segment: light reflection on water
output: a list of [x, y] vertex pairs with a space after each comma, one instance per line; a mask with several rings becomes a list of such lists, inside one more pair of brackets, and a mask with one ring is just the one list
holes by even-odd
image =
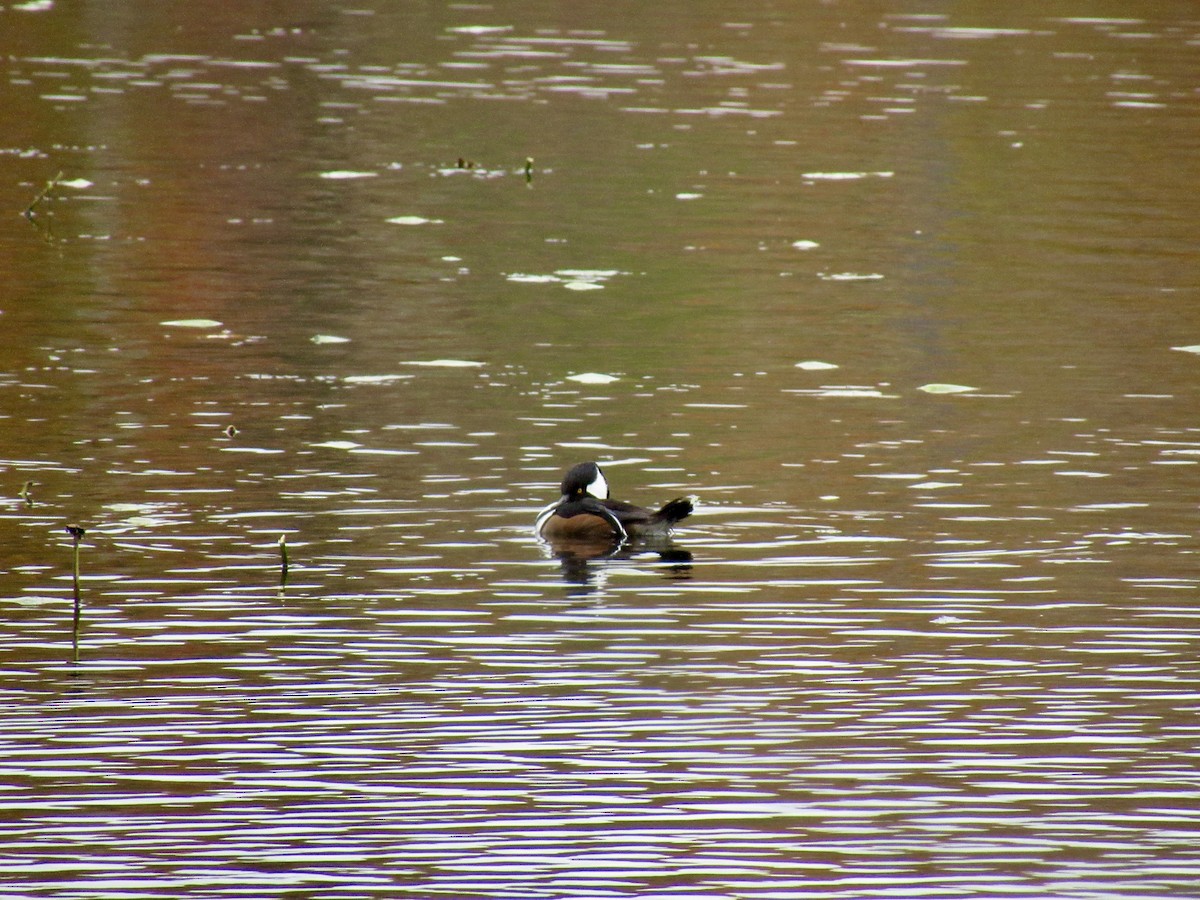
[[[1187, 262], [1193, 239], [1195, 21], [1138, 2], [1119, 20], [1016, 4], [990, 22], [950, 15], [689, 7], [617, 21], [607, 7], [457, 6], [428, 10], [320, 7], [282, 23], [260, 8], [92, 13], [39, 3], [9, 5], [1, 32], [9, 134], [0, 161], [13, 212], [64, 169], [35, 215], [3, 223], [0, 371], [0, 545], [0, 879], [13, 897], [362, 896], [614, 897], [1187, 897], [1198, 878], [1195, 509], [1197, 316]], [[671, 544], [581, 560], [534, 541], [530, 525], [570, 462], [602, 459], [618, 497], [653, 504], [687, 492], [700, 501]], [[70, 521], [81, 523], [82, 627], [73, 635]]]
[[[88, 610], [81, 662], [68, 665], [65, 604], [23, 609], [20, 635], [10, 639], [3, 763], [11, 790], [6, 832], [36, 864], [11, 864], [7, 876], [58, 894], [316, 890], [475, 893], [635, 892], [688, 885], [715, 895], [862, 895], [862, 885], [884, 880], [888, 889], [1120, 895], [1178, 881], [1192, 851], [1193, 727], [1174, 713], [1194, 701], [1195, 635], [1182, 630], [1169, 602], [1120, 612], [1058, 587], [1059, 575], [1041, 575], [1050, 550], [947, 551], [933, 565], [998, 558], [1006, 568], [995, 587], [972, 567], [967, 588], [916, 583], [904, 542], [814, 523], [783, 508], [716, 507], [677, 538], [695, 557], [687, 566], [663, 565], [653, 553], [590, 564], [588, 590], [579, 591], [527, 536], [532, 509], [517, 505], [479, 510], [458, 541], [447, 510], [441, 530], [407, 537], [408, 553], [318, 552], [297, 542], [292, 580], [277, 588], [266, 542], [257, 554], [201, 550], [202, 565], [162, 568], [158, 577], [94, 576], [85, 582]], [[368, 537], [408, 524], [408, 509], [380, 509]], [[144, 538], [181, 524], [163, 515], [138, 523]]]
[[[1100, 501], [1068, 507], [1005, 502], [1029, 471], [1072, 480], [1081, 453], [1096, 474], [1116, 477], [1099, 449], [989, 460], [987, 489], [970, 489], [971, 458], [930, 476], [887, 444], [861, 442], [852, 455], [862, 508], [737, 503], [754, 485], [709, 483], [669, 463], [682, 448], [570, 439], [553, 451], [530, 445], [514, 478], [503, 455], [488, 457], [474, 475], [427, 472], [415, 500], [380, 482], [387, 453], [356, 473], [341, 463], [378, 435], [416, 456], [476, 451], [495, 434], [430, 443], [423, 437], [464, 433], [453, 412], [440, 421], [363, 430], [356, 441], [298, 443], [295, 459], [233, 464], [236, 488], [177, 495], [171, 487], [204, 475], [180, 462], [118, 470], [137, 481], [124, 500], [108, 502], [84, 544], [85, 615], [79, 663], [70, 664], [68, 581], [60, 566], [25, 566], [10, 605], [3, 763], [10, 786], [7, 838], [26, 860], [6, 868], [30, 892], [97, 896], [326, 890], [507, 895], [694, 889], [719, 896], [862, 896], [866, 883], [901, 892], [1126, 895], [1191, 879], [1194, 724], [1177, 712], [1194, 704], [1193, 576], [1107, 573], [1152, 547], [1175, 553], [1191, 544], [1188, 532], [1144, 527], [1159, 501]], [[650, 552], [568, 566], [532, 541], [528, 524], [558, 476], [548, 457], [585, 451], [628, 462], [609, 469], [618, 485], [650, 459], [661, 464], [639, 493], [712, 495], [675, 539], [693, 558], [681, 566]], [[44, 536], [57, 530], [64, 500], [50, 495], [7, 516]], [[1122, 441], [1121, 463], [1152, 461], [1187, 441]], [[278, 586], [278, 523], [285, 523], [294, 563], [286, 585]], [[575, 394], [553, 426], [575, 428], [588, 398]], [[281, 507], [254, 509], [238, 502], [274, 492]], [[314, 452], [331, 455], [321, 468], [293, 468]], [[1099, 446], [1082, 431], [1061, 448]], [[483, 372], [456, 375], [455, 393]], [[247, 437], [214, 437], [222, 450]], [[635, 403], [615, 382], [604, 390]]]

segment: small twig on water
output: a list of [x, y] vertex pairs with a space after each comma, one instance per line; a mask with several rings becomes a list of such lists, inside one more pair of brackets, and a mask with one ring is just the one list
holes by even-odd
[[34, 481], [25, 481], [19, 493], [19, 497], [24, 500], [27, 506], [32, 507], [33, 503], [31, 492], [31, 490], [34, 485]]
[[280, 582], [281, 586], [285, 584], [288, 576], [289, 564], [288, 554], [285, 534], [281, 534], [278, 540], [281, 558], [281, 571]]
[[81, 617], [80, 568], [80, 542], [85, 533], [85, 529], [77, 525], [67, 525], [66, 530], [73, 538], [73, 581], [74, 603], [73, 628], [73, 653], [75, 661], [78, 661], [79, 636]]
[[23, 212], [23, 214], [28, 220], [33, 221], [37, 205], [43, 201], [57, 185], [64, 175], [63, 171], [59, 171], [30, 202]]

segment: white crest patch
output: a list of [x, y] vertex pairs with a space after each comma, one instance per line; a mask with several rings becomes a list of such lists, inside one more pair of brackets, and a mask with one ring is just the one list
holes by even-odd
[[586, 488], [587, 493], [598, 499], [608, 499], [609, 495], [609, 487], [600, 468], [597, 465], [597, 476]]

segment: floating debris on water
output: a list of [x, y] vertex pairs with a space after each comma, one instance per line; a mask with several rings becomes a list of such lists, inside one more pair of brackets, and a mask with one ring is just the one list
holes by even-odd
[[602, 384], [608, 384], [621, 380], [616, 376], [600, 373], [594, 373], [588, 372], [567, 376], [567, 380], [585, 384], [601, 385]]
[[551, 274], [519, 273], [506, 273], [505, 279], [511, 282], [535, 284], [540, 283], [558, 283], [567, 289], [575, 291], [586, 291], [603, 289], [606, 281], [618, 275], [630, 274], [619, 270], [579, 269], [560, 269]]
[[577, 269], [560, 269], [554, 273], [564, 279], [563, 286], [569, 290], [578, 291], [598, 290], [604, 287], [603, 283], [615, 276], [623, 273], [619, 270]]
[[443, 224], [443, 220], [439, 219], [434, 219], [413, 215], [400, 216], [389, 218], [385, 221], [392, 224], [406, 225]]
[[447, 31], [455, 33], [474, 35], [486, 35], [503, 33], [512, 31], [514, 26], [508, 25], [468, 25], [466, 26], [458, 26], [447, 28]]
[[978, 388], [964, 385], [948, 383], [931, 383], [918, 387], [917, 389], [930, 394], [953, 394], [973, 392], [978, 390]]
[[357, 375], [344, 377], [343, 382], [350, 384], [384, 384], [404, 380], [412, 380], [415, 376], [408, 374], [382, 374], [380, 375]]
[[210, 329], [224, 326], [222, 322], [210, 319], [197, 318], [195, 319], [169, 320], [158, 323], [162, 326], [167, 327], [194, 328], [199, 329]]
[[805, 396], [828, 398], [864, 398], [897, 399], [898, 395], [884, 392], [882, 389], [868, 386], [842, 385], [831, 385], [812, 389], [783, 389], [783, 393]]
[[424, 360], [402, 361], [401, 364], [412, 366], [430, 367], [453, 368], [468, 368], [481, 367], [487, 364], [477, 361], [453, 359], [435, 359], [433, 360]]
[[817, 172], [803, 173], [801, 177], [810, 180], [842, 181], [849, 180], [857, 180], [874, 177], [881, 178], [891, 178], [895, 173], [891, 171], [876, 171], [874, 172]]
[[882, 280], [884, 275], [877, 273], [867, 273], [869, 274], [845, 272], [843, 273], [819, 273], [818, 277], [826, 281], [859, 281]]
[[352, 180], [378, 177], [378, 173], [369, 171], [340, 170], [332, 170], [318, 173], [318, 177], [328, 180]]

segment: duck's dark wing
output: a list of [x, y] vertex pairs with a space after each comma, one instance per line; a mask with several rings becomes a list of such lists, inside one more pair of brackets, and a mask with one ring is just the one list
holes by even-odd
[[599, 501], [619, 520], [626, 531], [631, 534], [638, 532], [659, 532], [667, 530], [677, 522], [690, 515], [693, 510], [693, 503], [688, 498], [678, 498], [671, 501], [658, 510], [654, 511], [625, 502], [612, 500]]

